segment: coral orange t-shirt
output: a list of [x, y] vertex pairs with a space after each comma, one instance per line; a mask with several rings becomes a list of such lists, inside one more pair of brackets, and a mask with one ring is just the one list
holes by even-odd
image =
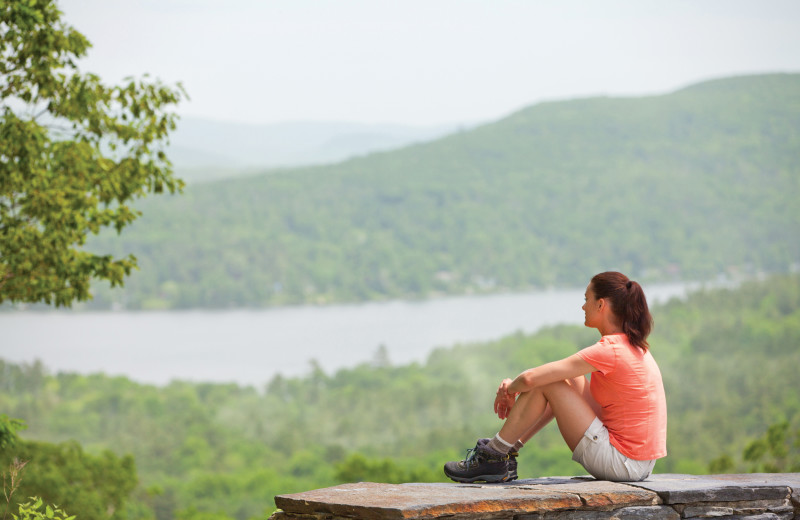
[[602, 407], [599, 418], [608, 429], [611, 444], [627, 457], [636, 460], [652, 460], [666, 456], [667, 413], [665, 396], [661, 374], [658, 366], [650, 353], [630, 344], [625, 334], [614, 334], [601, 337], [599, 342], [578, 352], [579, 356], [597, 370], [591, 374], [590, 389], [592, 396]]

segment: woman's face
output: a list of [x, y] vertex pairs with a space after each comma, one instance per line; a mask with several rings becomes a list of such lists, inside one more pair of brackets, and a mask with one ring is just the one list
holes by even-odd
[[598, 328], [601, 322], [599, 310], [600, 302], [595, 297], [594, 291], [591, 284], [588, 285], [585, 294], [585, 302], [582, 308], [585, 314], [585, 319], [584, 326], [592, 328]]

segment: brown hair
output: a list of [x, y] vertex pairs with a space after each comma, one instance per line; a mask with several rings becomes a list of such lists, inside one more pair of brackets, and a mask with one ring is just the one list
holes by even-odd
[[619, 272], [604, 272], [594, 276], [591, 281], [591, 289], [597, 299], [605, 299], [610, 302], [612, 313], [622, 321], [622, 330], [627, 336], [631, 344], [647, 351], [649, 346], [646, 340], [651, 331], [653, 324], [653, 319], [649, 311], [644, 292], [641, 285]]

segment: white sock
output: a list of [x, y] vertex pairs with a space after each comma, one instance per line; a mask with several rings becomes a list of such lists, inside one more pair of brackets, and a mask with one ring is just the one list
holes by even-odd
[[509, 443], [500, 437], [499, 433], [492, 438], [488, 444], [492, 449], [503, 454], [509, 453], [514, 446], [514, 444]]

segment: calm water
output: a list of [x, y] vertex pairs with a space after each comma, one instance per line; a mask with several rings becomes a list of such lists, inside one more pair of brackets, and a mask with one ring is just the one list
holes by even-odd
[[[30, 362], [40, 358], [51, 372], [63, 371], [85, 373], [100, 372], [126, 376], [141, 382], [164, 384], [174, 379], [262, 385], [276, 374], [297, 375], [308, 373], [311, 359], [316, 359], [327, 373], [372, 359], [381, 344], [386, 346], [391, 361], [397, 365], [422, 360], [436, 347], [495, 339], [518, 331], [534, 332], [545, 325], [583, 322], [583, 289], [518, 294], [451, 298], [422, 302], [396, 302], [320, 307], [295, 307], [263, 310], [93, 313], [51, 312], [44, 313], [22, 312], [0, 314], [0, 358], [13, 362]], [[691, 286], [681, 285], [645, 286], [650, 303], [686, 296]]]

